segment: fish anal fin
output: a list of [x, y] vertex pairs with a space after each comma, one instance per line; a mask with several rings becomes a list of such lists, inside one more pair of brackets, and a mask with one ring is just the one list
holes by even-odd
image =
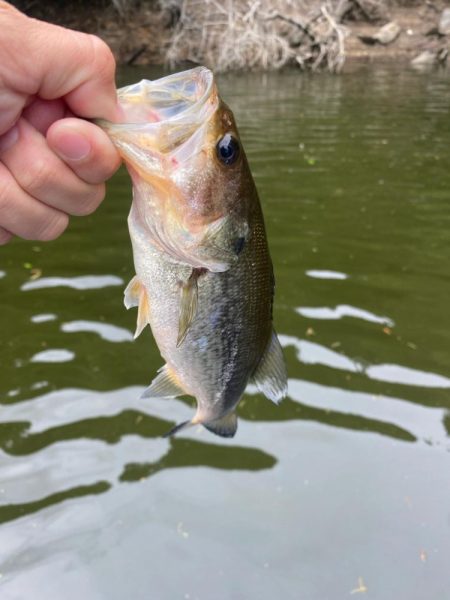
[[140, 294], [142, 289], [142, 285], [140, 281], [136, 275], [130, 280], [124, 292], [124, 303], [126, 310], [139, 305]]
[[179, 396], [185, 393], [181, 387], [176, 376], [167, 364], [159, 370], [158, 374], [147, 389], [142, 393], [141, 398], [157, 397], [162, 398], [171, 398]]
[[251, 379], [256, 385], [260, 392], [273, 402], [277, 404], [287, 395], [287, 375], [285, 363], [281, 346], [275, 331], [273, 330], [265, 351]]
[[207, 429], [213, 433], [219, 436], [229, 438], [234, 437], [237, 430], [238, 422], [236, 413], [234, 411], [227, 414], [221, 418], [206, 422], [202, 422], [202, 425]]
[[187, 282], [182, 284], [180, 292], [180, 308], [178, 329], [177, 346], [178, 347], [182, 344], [195, 317], [197, 312], [198, 300], [198, 278], [203, 271], [199, 269], [193, 269], [191, 274]]

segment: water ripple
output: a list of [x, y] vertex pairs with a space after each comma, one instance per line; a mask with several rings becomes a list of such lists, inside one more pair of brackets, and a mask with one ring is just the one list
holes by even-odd
[[104, 340], [115, 343], [129, 341], [133, 341], [134, 337], [132, 333], [128, 330], [111, 324], [84, 320], [79, 320], [61, 324], [61, 330], [68, 333], [79, 332], [92, 332], [97, 334]]
[[348, 275], [345, 273], [336, 271], [328, 270], [306, 270], [306, 275], [312, 278], [338, 280], [344, 280], [348, 278]]
[[393, 327], [395, 322], [386, 316], [379, 316], [369, 311], [348, 305], [339, 305], [333, 308], [327, 307], [299, 307], [295, 309], [298, 314], [307, 318], [329, 320], [337, 320], [346, 317], [352, 317], [361, 319], [367, 321], [386, 325]]
[[74, 353], [66, 349], [50, 349], [38, 353], [33, 356], [30, 360], [35, 363], [59, 363], [72, 361], [75, 357]]
[[112, 275], [85, 275], [87, 276], [69, 277], [45, 277], [32, 281], [28, 281], [23, 284], [20, 289], [23, 291], [27, 291], [39, 289], [58, 287], [67, 287], [79, 290], [99, 289], [111, 286], [119, 286], [124, 284], [124, 280], [119, 277]]
[[432, 388], [441, 388], [446, 389], [450, 388], [450, 379], [442, 375], [438, 374], [414, 369], [394, 364], [381, 364], [369, 366], [365, 369], [365, 373], [369, 378], [380, 381]]
[[48, 313], [44, 313], [46, 314], [39, 314], [32, 316], [30, 320], [34, 323], [42, 323], [51, 321], [56, 320], [57, 316], [54, 314]]
[[444, 421], [446, 413], [445, 409], [427, 407], [409, 402], [400, 398], [379, 394], [375, 395], [359, 391], [351, 391], [296, 379], [289, 379], [289, 397], [303, 405], [322, 409], [328, 411], [332, 410], [349, 415], [356, 415], [369, 419], [381, 419], [386, 423], [393, 424], [410, 432], [415, 438], [445, 445], [448, 441]]
[[292, 336], [280, 335], [280, 341], [283, 347], [294, 346], [297, 351], [298, 360], [305, 364], [319, 364], [336, 369], [357, 373], [362, 373], [371, 379], [398, 384], [433, 388], [450, 389], [450, 379], [442, 375], [393, 364], [387, 364], [369, 365], [347, 357], [319, 344], [304, 340], [300, 340]]

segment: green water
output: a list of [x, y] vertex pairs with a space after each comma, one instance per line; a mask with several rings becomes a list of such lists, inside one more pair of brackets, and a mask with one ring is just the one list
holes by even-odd
[[[123, 171], [110, 182], [107, 200], [94, 216], [73, 220], [65, 236], [49, 245], [16, 241], [0, 250], [0, 599], [5, 600], [274, 600], [333, 600], [343, 598], [441, 600], [450, 596], [450, 517], [450, 211], [450, 80], [448, 72], [419, 73], [380, 68], [373, 70], [357, 69], [339, 76], [286, 74], [221, 77], [221, 91], [236, 115], [263, 204], [277, 280], [275, 320], [284, 348], [290, 377], [290, 396], [278, 408], [251, 390], [241, 403], [239, 431], [232, 441], [221, 440], [204, 430], [192, 430], [170, 440], [160, 438], [172, 425], [194, 414], [188, 400], [139, 400], [139, 396], [162, 362], [149, 332], [132, 342], [136, 314], [122, 307], [122, 289], [134, 273], [126, 223], [131, 187]], [[138, 70], [121, 73], [123, 84], [153, 73]]]

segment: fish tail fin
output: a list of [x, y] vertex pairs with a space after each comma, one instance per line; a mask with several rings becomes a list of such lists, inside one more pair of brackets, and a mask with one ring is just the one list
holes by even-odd
[[225, 415], [224, 417], [206, 422], [202, 422], [202, 425], [207, 429], [213, 433], [219, 436], [229, 438], [234, 437], [237, 430], [238, 422], [236, 412], [232, 411], [232, 412]]
[[194, 425], [199, 424], [203, 425], [206, 429], [219, 436], [227, 438], [235, 437], [234, 436], [237, 430], [238, 422], [237, 416], [235, 411], [233, 411], [220, 418], [208, 421], [202, 421], [197, 417], [195, 417], [191, 420], [185, 421], [173, 427], [170, 431], [163, 435], [164, 439], [172, 436], [185, 429]]

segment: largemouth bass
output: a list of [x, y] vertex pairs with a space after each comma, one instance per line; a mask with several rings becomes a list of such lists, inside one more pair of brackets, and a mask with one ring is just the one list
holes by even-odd
[[189, 425], [200, 424], [220, 436], [233, 437], [237, 428], [236, 408], [249, 382], [254, 382], [261, 392], [277, 404], [287, 393], [287, 376], [281, 348], [272, 323], [274, 279], [261, 208], [255, 186], [239, 137], [233, 114], [219, 96], [211, 71], [203, 66], [154, 81], [145, 80], [118, 90], [118, 96], [125, 118], [122, 124], [100, 122], [118, 149], [125, 162], [133, 182], [133, 199], [128, 221], [133, 250], [136, 275], [125, 290], [125, 307], [138, 307], [136, 337], [149, 324], [165, 364], [143, 395], [147, 397], [174, 397], [185, 394], [196, 397], [197, 411], [192, 420], [176, 426], [168, 434], [172, 434]]

